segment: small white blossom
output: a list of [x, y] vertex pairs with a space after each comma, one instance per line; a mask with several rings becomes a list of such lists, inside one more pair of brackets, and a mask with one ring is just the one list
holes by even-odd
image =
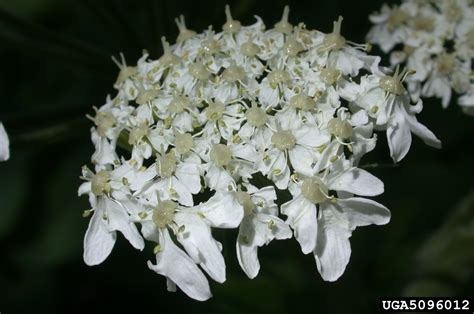
[[273, 187], [267, 187], [259, 189], [249, 184], [246, 185], [247, 191], [239, 191], [235, 192], [235, 197], [242, 206], [245, 214], [239, 228], [238, 238], [236, 243], [237, 255], [240, 265], [249, 278], [255, 278], [259, 272], [260, 266], [257, 255], [258, 247], [269, 244], [274, 239], [286, 239], [291, 238], [292, 233], [288, 225], [278, 217], [278, 210], [277, 206], [274, 202], [277, 198], [275, 191]]
[[335, 281], [341, 276], [345, 269], [351, 253], [349, 238], [353, 230], [358, 226], [364, 226], [370, 224], [387, 224], [390, 218], [390, 212], [382, 205], [364, 198], [352, 197], [352, 194], [367, 196], [374, 196], [383, 193], [383, 183], [375, 177], [362, 169], [351, 167], [349, 162], [339, 160], [325, 169], [314, 168], [313, 175], [302, 178], [290, 188], [294, 199], [282, 205], [282, 212], [288, 216], [288, 222], [294, 231], [295, 237], [298, 241], [304, 254], [312, 252], [316, 260], [317, 268], [324, 280]]

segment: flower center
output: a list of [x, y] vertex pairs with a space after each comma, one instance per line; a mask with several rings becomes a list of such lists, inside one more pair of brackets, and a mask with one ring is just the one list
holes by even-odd
[[265, 111], [258, 107], [254, 106], [253, 106], [247, 110], [245, 114], [246, 117], [249, 124], [255, 127], [260, 127], [264, 126], [268, 118], [266, 113], [265, 112]]
[[229, 33], [236, 33], [240, 31], [241, 27], [241, 23], [238, 21], [233, 19], [231, 14], [229, 5], [226, 5], [225, 8], [226, 20], [227, 18], [226, 22], [222, 27], [224, 32]]
[[290, 103], [293, 107], [297, 108], [304, 111], [308, 111], [314, 109], [316, 105], [316, 102], [310, 97], [305, 93], [301, 93], [296, 95], [295, 95], [291, 98]]
[[206, 116], [209, 120], [215, 121], [219, 120], [222, 116], [225, 110], [225, 107], [223, 103], [219, 101], [214, 101], [216, 102], [211, 102], [205, 112]]
[[322, 203], [322, 202], [326, 201], [327, 197], [328, 190], [327, 188], [318, 177], [309, 177], [304, 180], [301, 189], [303, 196], [307, 199], [314, 204]]
[[166, 67], [171, 66], [173, 66], [179, 64], [179, 59], [176, 55], [171, 52], [169, 43], [166, 40], [164, 36], [161, 39], [164, 52], [164, 53], [160, 58], [159, 60], [162, 65]]
[[223, 74], [223, 78], [226, 82], [231, 83], [235, 83], [235, 82], [243, 80], [245, 77], [245, 73], [244, 69], [240, 66], [234, 65], [230, 66], [224, 70]]
[[204, 52], [209, 55], [212, 55], [220, 51], [220, 46], [218, 41], [214, 39], [214, 33], [211, 28], [212, 28], [210, 25], [208, 32], [208, 38], [204, 41], [202, 42], [201, 47]]
[[402, 94], [404, 89], [401, 82], [398, 78], [389, 76], [386, 76], [380, 79], [380, 86], [386, 91], [397, 95]]
[[324, 83], [329, 86], [334, 84], [339, 78], [341, 73], [339, 70], [332, 68], [325, 68], [321, 70], [320, 75], [321, 78]]
[[463, 16], [463, 13], [461, 8], [455, 3], [457, 2], [451, 1], [453, 2], [448, 2], [447, 7], [445, 7], [444, 12], [448, 21], [451, 22], [456, 22], [460, 21]]
[[402, 82], [401, 78], [403, 75], [403, 73], [399, 75], [398, 72], [399, 72], [399, 68], [398, 65], [393, 76], [384, 76], [384, 77], [380, 79], [379, 84], [381, 88], [387, 92], [397, 95], [398, 95], [402, 94], [405, 90], [402, 84]]
[[434, 30], [435, 24], [435, 20], [432, 18], [428, 16], [421, 16], [419, 15], [412, 20], [413, 26], [416, 30], [420, 31], [431, 32]]
[[157, 89], [147, 90], [142, 87], [142, 88], [139, 89], [139, 93], [137, 98], [136, 101], [137, 104], [142, 105], [146, 104], [150, 101], [157, 97], [158, 93]]
[[415, 47], [407, 45], [404, 45], [403, 49], [403, 53], [404, 51], [407, 55], [411, 55], [415, 50]]
[[289, 73], [284, 70], [276, 69], [271, 72], [267, 76], [269, 83], [272, 88], [276, 88], [279, 84], [283, 84], [291, 80]]
[[274, 146], [283, 151], [289, 149], [293, 148], [296, 144], [296, 139], [290, 130], [280, 130], [278, 131], [273, 133], [271, 140], [271, 142]]
[[351, 124], [346, 121], [343, 121], [339, 118], [332, 118], [328, 123], [328, 131], [332, 134], [336, 136], [344, 139], [349, 138], [352, 136], [353, 130]]
[[149, 130], [147, 122], [144, 122], [134, 128], [130, 131], [129, 136], [128, 142], [130, 145], [134, 145], [135, 144], [139, 141], [145, 136], [147, 135]]
[[179, 114], [177, 113], [182, 113], [185, 109], [189, 107], [190, 103], [188, 98], [184, 96], [175, 96], [168, 106], [168, 110], [172, 113]]
[[380, 86], [386, 91], [397, 95], [402, 94], [404, 88], [403, 87], [399, 79], [398, 78], [389, 76], [386, 76], [380, 79]]
[[214, 164], [220, 167], [226, 166], [230, 163], [232, 156], [230, 149], [225, 145], [223, 144], [215, 144], [212, 148], [210, 152], [210, 157]]
[[177, 152], [181, 154], [185, 154], [189, 152], [194, 145], [194, 142], [192, 137], [191, 134], [187, 133], [182, 133], [184, 134], [177, 134], [175, 138], [175, 148]]
[[102, 137], [106, 137], [105, 133], [116, 125], [117, 121], [116, 119], [111, 113], [103, 111], [98, 111], [94, 120], [95, 125], [96, 123], [98, 134]]
[[455, 57], [451, 54], [443, 54], [437, 57], [437, 64], [438, 70], [441, 74], [446, 75], [450, 74], [453, 70], [455, 62]]
[[164, 228], [172, 222], [174, 218], [177, 205], [175, 202], [169, 200], [165, 200], [160, 202], [158, 206], [153, 210], [152, 219], [152, 220], [157, 228]]
[[185, 20], [184, 15], [180, 15], [179, 20], [177, 17], [175, 20], [179, 30], [179, 34], [176, 40], [179, 44], [180, 43], [184, 41], [193, 37], [196, 35], [196, 32], [191, 30], [187, 29], [185, 22]]
[[110, 191], [110, 184], [108, 183], [110, 179], [110, 175], [108, 171], [104, 170], [102, 170], [93, 176], [91, 180], [91, 189], [93, 194], [97, 196], [100, 196], [104, 194], [104, 192], [107, 193]]
[[289, 5], [285, 6], [284, 11], [282, 17], [282, 19], [274, 25], [274, 28], [278, 31], [285, 34], [289, 34], [291, 33], [293, 29], [293, 25], [288, 22], [289, 10]]
[[387, 20], [387, 26], [389, 31], [391, 32], [398, 27], [404, 23], [409, 17], [408, 13], [400, 9], [396, 8], [394, 9], [393, 9], [389, 16]]
[[237, 200], [239, 204], [243, 206], [245, 215], [247, 216], [253, 213], [253, 211], [255, 208], [256, 207], [251, 198], [250, 194], [246, 192], [242, 191], [237, 191], [235, 195]]
[[112, 58], [113, 62], [119, 67], [120, 71], [117, 78], [116, 83], [120, 85], [121, 84], [129, 78], [133, 76], [138, 72], [138, 68], [135, 66], [127, 66], [124, 55], [122, 53], [120, 54], [121, 58], [121, 63], [113, 57]]
[[253, 57], [258, 54], [260, 50], [258, 46], [254, 43], [252, 42], [250, 38], [249, 39], [249, 40], [241, 45], [240, 50], [241, 53], [245, 56], [249, 57]]
[[284, 53], [288, 55], [289, 56], [294, 57], [299, 53], [304, 50], [304, 48], [302, 44], [295, 39], [296, 38], [290, 37], [292, 38], [288, 38], [283, 48]]
[[190, 74], [197, 79], [200, 80], [204, 81], [209, 79], [210, 75], [210, 73], [204, 65], [200, 62], [196, 62], [196, 63], [191, 64], [188, 69]]
[[326, 35], [323, 41], [323, 44], [328, 48], [335, 51], [340, 49], [343, 48], [346, 42], [345, 38], [340, 34], [341, 26], [343, 18], [339, 16], [338, 20], [333, 23], [333, 32], [329, 34]]
[[157, 158], [157, 171], [162, 178], [166, 178], [171, 177], [174, 173], [176, 169], [176, 163], [177, 165], [176, 157], [174, 153], [175, 152], [171, 152]]

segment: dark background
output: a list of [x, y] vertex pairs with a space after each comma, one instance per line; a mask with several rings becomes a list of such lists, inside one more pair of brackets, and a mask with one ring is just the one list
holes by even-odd
[[[146, 260], [153, 259], [152, 246], [141, 252], [136, 251], [120, 236], [110, 257], [101, 266], [87, 267], [82, 260], [82, 240], [89, 220], [81, 217], [82, 211], [89, 208], [87, 199], [76, 197], [81, 165], [88, 164], [93, 150], [89, 133], [91, 122], [85, 118], [85, 113], [93, 113], [92, 106], [102, 106], [107, 93], [113, 93], [112, 85], [119, 71], [109, 58], [123, 51], [130, 64], [134, 64], [145, 48], [156, 58], [161, 54], [160, 36], [165, 35], [172, 43], [178, 34], [173, 19], [180, 14], [185, 14], [188, 28], [201, 32], [211, 23], [218, 30], [225, 21], [224, 2], [205, 0], [199, 1], [65, 0], [0, 0], [0, 117], [12, 139], [12, 159], [0, 166], [0, 313], [108, 313], [132, 310], [138, 313], [212, 313], [288, 313], [308, 309], [315, 313], [376, 313], [379, 297], [405, 295], [469, 295], [474, 289], [474, 199], [472, 195], [474, 168], [474, 118], [464, 115], [454, 100], [446, 111], [437, 99], [427, 99], [420, 118], [443, 142], [443, 150], [431, 149], [415, 138], [409, 154], [398, 167], [380, 167], [369, 170], [384, 181], [386, 193], [376, 199], [392, 210], [392, 221], [386, 226], [362, 228], [356, 231], [351, 239], [353, 254], [345, 274], [336, 283], [326, 283], [319, 277], [313, 257], [303, 255], [295, 240], [274, 242], [260, 250], [261, 273], [256, 280], [249, 280], [239, 268], [234, 251], [235, 232], [216, 232], [216, 237], [224, 242], [228, 279], [223, 285], [211, 283], [214, 298], [201, 304], [179, 293], [167, 293], [165, 279], [146, 268]], [[328, 33], [338, 15], [344, 16], [342, 33], [348, 39], [362, 44], [370, 26], [368, 15], [379, 8], [381, 1], [295, 1], [243, 0], [229, 1], [233, 16], [244, 24], [254, 23], [253, 15], [260, 15], [269, 28], [280, 19], [284, 5], [291, 4], [290, 20], [294, 25], [303, 20], [308, 26]], [[390, 163], [385, 134], [380, 134], [377, 149], [363, 159], [362, 163]]]

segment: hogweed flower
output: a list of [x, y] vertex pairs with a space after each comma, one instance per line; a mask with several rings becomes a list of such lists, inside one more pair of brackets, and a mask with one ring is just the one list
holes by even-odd
[[[274, 240], [289, 239], [294, 234], [304, 254], [313, 253], [317, 268], [324, 280], [335, 281], [344, 271], [351, 253], [349, 239], [353, 230], [360, 226], [389, 223], [390, 213], [384, 206], [366, 198], [383, 193], [383, 182], [358, 167], [361, 158], [376, 147], [376, 130], [387, 131], [392, 156], [398, 163], [410, 149], [411, 131], [435, 147], [440, 143], [431, 132], [417, 121], [415, 116], [422, 110], [421, 104], [412, 106], [403, 83], [407, 73], [385, 74], [379, 66], [380, 58], [366, 54], [369, 46], [354, 43], [343, 37], [342, 18], [337, 19], [330, 34], [308, 29], [302, 23], [293, 25], [289, 17], [289, 8], [285, 7], [281, 21], [268, 31], [259, 17], [254, 25], [246, 26], [237, 21], [226, 6], [226, 21], [219, 33], [211, 27], [199, 34], [188, 29], [182, 16], [176, 20], [180, 33], [173, 46], [162, 38], [164, 55], [153, 61], [145, 51], [135, 66], [128, 66], [124, 58], [118, 64], [120, 73], [115, 84], [117, 94], [96, 111], [91, 130], [95, 151], [91, 159], [95, 172], [85, 168], [79, 194], [88, 194], [92, 209], [85, 212], [84, 216], [93, 215], [84, 241], [84, 259], [89, 266], [101, 263], [110, 253], [119, 231], [138, 250], [144, 249], [144, 239], [155, 243], [156, 263], [148, 262], [149, 268], [166, 277], [168, 290], [173, 291], [178, 287], [193, 299], [202, 300], [212, 297], [205, 274], [220, 283], [225, 281], [225, 263], [221, 253], [222, 245], [211, 235], [214, 228], [239, 228], [236, 247], [239, 264], [249, 278], [257, 277], [259, 270], [258, 249]], [[281, 190], [289, 190], [294, 198], [279, 208], [277, 201]], [[129, 154], [118, 148], [118, 144], [129, 148]]]
[[407, 78], [410, 96], [416, 101], [421, 97], [433, 97], [440, 98], [444, 109], [448, 106], [454, 92], [459, 96], [457, 102], [467, 114], [474, 115], [474, 100], [472, 96], [474, 88], [474, 80], [472, 64], [474, 55], [474, 5], [471, 1], [458, 0], [448, 1], [413, 1], [405, 0], [399, 5], [390, 7], [384, 4], [380, 11], [371, 15], [370, 20], [374, 25], [367, 35], [368, 41], [379, 46], [384, 53], [390, 53], [390, 61], [393, 67], [403, 62], [417, 73]]

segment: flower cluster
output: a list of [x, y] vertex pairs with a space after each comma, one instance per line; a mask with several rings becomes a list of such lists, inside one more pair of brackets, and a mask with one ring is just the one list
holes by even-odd
[[[89, 265], [99, 264], [109, 256], [119, 232], [138, 250], [145, 247], [144, 239], [155, 243], [156, 262], [147, 262], [150, 269], [166, 277], [169, 291], [179, 288], [195, 300], [206, 300], [212, 295], [205, 274], [221, 284], [226, 279], [224, 258], [221, 253], [222, 245], [213, 237], [212, 228], [238, 228], [236, 247], [239, 264], [248, 277], [253, 278], [259, 273], [258, 248], [277, 240], [295, 237], [304, 254], [313, 253], [318, 271], [324, 280], [335, 281], [344, 271], [351, 253], [349, 239], [356, 226], [387, 224], [391, 214], [383, 205], [363, 197], [379, 195], [385, 190], [381, 181], [358, 166], [360, 159], [375, 148], [377, 138], [374, 130], [386, 131], [392, 158], [398, 163], [410, 149], [412, 131], [431, 146], [440, 146], [440, 141], [415, 118], [422, 108], [421, 101], [413, 106], [402, 83], [408, 73], [384, 74], [379, 66], [379, 58], [366, 53], [368, 46], [346, 41], [341, 32], [341, 16], [334, 24], [333, 31], [329, 34], [307, 29], [303, 23], [292, 25], [288, 19], [289, 9], [285, 8], [282, 19], [268, 31], [259, 17], [254, 25], [244, 26], [232, 17], [226, 5], [227, 20], [219, 33], [210, 28], [199, 34], [187, 28], [182, 16], [176, 20], [180, 33], [173, 47], [162, 37], [164, 53], [158, 60], [151, 60], [146, 51], [134, 67], [115, 60], [120, 70], [115, 86], [118, 94], [96, 110], [91, 131], [95, 151], [91, 159], [95, 169], [82, 168], [84, 182], [79, 189], [79, 195], [88, 194], [92, 209], [84, 212], [84, 216], [92, 215], [84, 242], [84, 260]], [[289, 191], [293, 199], [281, 205], [281, 190]]]
[[404, 62], [408, 67], [416, 72], [407, 79], [410, 95], [415, 101], [420, 97], [434, 97], [442, 99], [442, 105], [445, 109], [449, 105], [453, 91], [460, 95], [458, 103], [466, 114], [474, 115], [474, 78], [472, 68], [472, 61], [474, 57], [474, 2], [467, 0], [430, 0], [418, 1], [404, 0], [401, 5], [390, 7], [384, 4], [380, 11], [369, 16], [374, 25], [367, 36], [369, 42], [376, 44], [386, 53], [390, 52], [390, 63], [394, 66]]

